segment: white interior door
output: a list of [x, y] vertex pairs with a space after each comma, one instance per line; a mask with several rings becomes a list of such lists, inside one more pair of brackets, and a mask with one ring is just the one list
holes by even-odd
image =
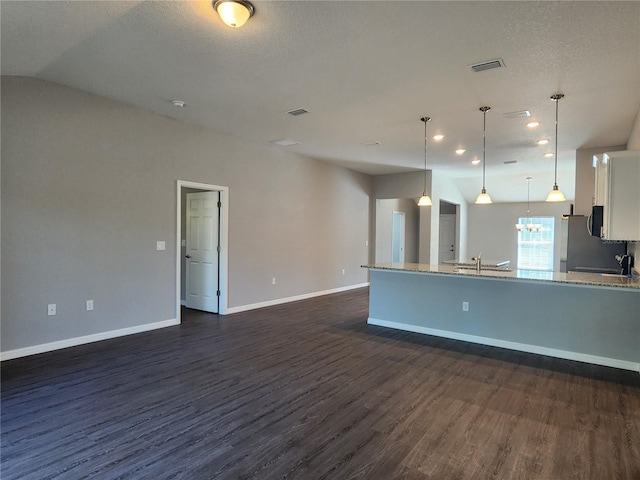
[[456, 220], [456, 214], [440, 214], [439, 221], [439, 262], [441, 263], [446, 260], [452, 260], [455, 258]]
[[405, 259], [405, 212], [398, 212], [394, 211], [392, 215], [392, 262], [399, 263], [404, 263]]
[[219, 213], [219, 192], [210, 192], [187, 193], [186, 218], [186, 283], [185, 287], [186, 293], [185, 303], [186, 307], [210, 312], [218, 313], [219, 267], [218, 245]]

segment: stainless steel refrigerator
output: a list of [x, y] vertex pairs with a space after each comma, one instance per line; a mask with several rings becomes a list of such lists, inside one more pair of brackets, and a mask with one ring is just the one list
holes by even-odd
[[563, 216], [561, 234], [561, 253], [560, 270], [564, 272], [575, 271], [598, 273], [620, 273], [621, 267], [616, 259], [616, 255], [626, 255], [627, 242], [606, 242], [597, 237], [590, 235], [587, 229], [587, 217], [578, 215]]

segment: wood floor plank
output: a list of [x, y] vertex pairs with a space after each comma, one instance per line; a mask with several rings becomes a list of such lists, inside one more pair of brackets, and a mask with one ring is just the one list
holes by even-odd
[[5, 480], [82, 479], [254, 479], [481, 480], [485, 479], [568, 480], [573, 478], [600, 480], [640, 480], [640, 374], [367, 325], [368, 289], [362, 289], [226, 316], [183, 309], [182, 325], [4, 362], [2, 366], [0, 474]]

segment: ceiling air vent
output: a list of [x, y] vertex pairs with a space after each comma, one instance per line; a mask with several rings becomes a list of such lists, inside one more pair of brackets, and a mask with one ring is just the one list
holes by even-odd
[[302, 115], [308, 113], [308, 111], [302, 108], [299, 108], [291, 110], [285, 112], [291, 115], [296, 116]]
[[508, 112], [503, 114], [504, 117], [509, 119], [513, 119], [526, 117], [530, 117], [531, 115], [530, 111], [528, 110], [522, 110], [520, 111]]
[[504, 161], [503, 163], [506, 165], [510, 164], [514, 164], [518, 162], [515, 160], [511, 160], [509, 161]]
[[500, 58], [496, 59], [471, 65], [470, 66], [473, 72], [479, 72], [492, 69], [498, 68], [505, 67], [504, 61]]
[[300, 144], [300, 142], [290, 139], [281, 139], [277, 140], [273, 140], [269, 142], [280, 146], [284, 146], [286, 147]]

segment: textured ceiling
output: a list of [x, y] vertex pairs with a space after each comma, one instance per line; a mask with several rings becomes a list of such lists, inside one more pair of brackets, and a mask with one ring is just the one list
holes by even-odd
[[[0, 2], [2, 50], [1, 67], [3, 75], [27, 75], [71, 86], [177, 119], [205, 126], [260, 144], [289, 137], [301, 144], [283, 148], [370, 174], [408, 171], [423, 168], [423, 125], [419, 117], [430, 115], [429, 136], [441, 131], [447, 135], [439, 144], [429, 139], [429, 167], [456, 178], [470, 201], [481, 187], [481, 166], [471, 166], [470, 159], [482, 155], [482, 104], [493, 107], [487, 115], [487, 187], [495, 201], [526, 201], [526, 175], [532, 175], [532, 200], [542, 200], [553, 183], [553, 161], [542, 156], [554, 147], [554, 104], [548, 97], [559, 91], [567, 96], [560, 102], [559, 185], [569, 196], [573, 194], [575, 149], [626, 144], [640, 107], [640, 2], [564, 2], [280, 1], [254, 2], [257, 12], [241, 30], [224, 27], [208, 1], [144, 1]], [[501, 57], [507, 67], [473, 74], [467, 65]], [[507, 119], [502, 114], [527, 109], [542, 125], [530, 131], [524, 119]], [[284, 112], [300, 106], [311, 113], [294, 118]], [[547, 147], [536, 146], [535, 141], [544, 136], [552, 141]], [[186, 102], [185, 109], [172, 107], [173, 98]], [[453, 152], [459, 146], [467, 149], [462, 157]], [[364, 146], [375, 139], [380, 145]]]

